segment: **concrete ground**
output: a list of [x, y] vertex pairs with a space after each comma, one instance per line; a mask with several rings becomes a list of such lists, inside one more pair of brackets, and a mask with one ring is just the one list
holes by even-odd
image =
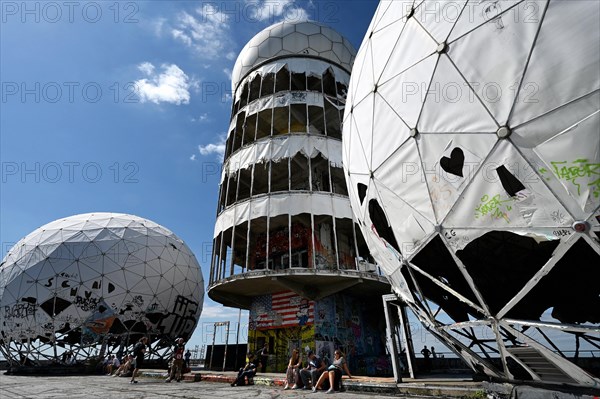
[[[197, 398], [208, 399], [250, 398], [255, 399], [272, 399], [279, 398], [283, 399], [333, 397], [340, 399], [365, 399], [381, 396], [371, 393], [357, 393], [343, 392], [327, 395], [323, 392], [314, 394], [309, 391], [288, 390], [284, 391], [280, 386], [270, 386], [257, 384], [252, 386], [232, 387], [228, 384], [208, 381], [172, 383], [168, 384], [164, 382], [163, 378], [153, 378], [149, 375], [138, 378], [139, 384], [129, 384], [129, 378], [115, 378], [107, 376], [46, 376], [42, 377], [22, 376], [7, 376], [0, 372], [0, 399], [86, 399], [90, 398], [117, 399], [189, 399]], [[424, 398], [420, 396], [411, 396], [411, 398]]]
[[237, 373], [233, 372], [196, 371], [186, 374], [182, 383], [165, 383], [166, 371], [156, 370], [142, 370], [137, 384], [129, 384], [130, 378], [124, 378], [105, 376], [21, 376], [7, 375], [0, 371], [0, 399], [85, 399], [89, 398], [118, 399], [175, 399], [214, 398], [225, 399], [232, 398], [283, 399], [333, 397], [341, 399], [384, 398], [388, 397], [420, 399], [430, 398], [467, 399], [506, 399], [510, 398], [529, 399], [599, 399], [600, 394], [598, 390], [577, 392], [561, 387], [550, 390], [526, 386], [514, 386], [510, 384], [496, 384], [484, 382], [475, 382], [466, 376], [430, 375], [425, 378], [413, 379], [405, 378], [402, 383], [396, 384], [392, 378], [358, 377], [343, 380], [344, 391], [329, 395], [322, 391], [315, 393], [309, 390], [283, 390], [284, 373], [257, 374], [254, 379], [254, 386], [230, 387]]

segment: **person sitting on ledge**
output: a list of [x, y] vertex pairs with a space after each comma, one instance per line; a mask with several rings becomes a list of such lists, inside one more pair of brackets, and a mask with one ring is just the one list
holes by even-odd
[[247, 353], [248, 361], [244, 367], [239, 369], [238, 375], [235, 381], [231, 385], [232, 387], [237, 386], [242, 386], [246, 385], [246, 379], [247, 377], [249, 382], [256, 375], [257, 367], [254, 361], [254, 354]]
[[346, 361], [341, 351], [339, 349], [334, 351], [334, 361], [320, 377], [316, 384], [313, 386], [312, 391], [315, 392], [325, 383], [328, 378], [329, 382], [329, 390], [325, 393], [329, 394], [334, 393], [335, 389], [339, 390], [339, 384], [341, 380], [343, 371], [347, 374], [348, 378], [353, 378], [351, 374], [348, 369]]

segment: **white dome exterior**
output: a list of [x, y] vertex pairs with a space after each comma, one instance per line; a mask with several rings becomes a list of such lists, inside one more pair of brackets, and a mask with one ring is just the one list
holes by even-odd
[[81, 356], [90, 348], [108, 338], [117, 346], [142, 335], [150, 336], [151, 340], [191, 336], [201, 314], [204, 292], [203, 278], [199, 264], [187, 245], [169, 230], [151, 221], [130, 215], [110, 213], [91, 213], [72, 216], [49, 223], [37, 229], [18, 242], [9, 252], [0, 265], [0, 348], [7, 359], [18, 358], [23, 353], [33, 360], [47, 359], [53, 345], [74, 350]]
[[309, 21], [301, 22], [280, 22], [266, 28], [251, 39], [241, 51], [236, 61], [232, 74], [232, 91], [235, 92], [238, 84], [247, 73], [264, 62], [280, 56], [293, 55], [311, 56], [320, 57], [330, 61], [349, 71], [351, 70], [356, 51], [350, 42], [332, 29], [317, 22]]
[[[352, 208], [374, 257], [385, 270], [395, 290], [432, 331], [479, 372], [509, 380], [527, 379], [598, 386], [599, 380], [555, 352], [553, 345], [534, 333], [538, 330], [580, 352], [578, 333], [596, 336], [600, 322], [599, 271], [600, 245], [600, 1], [400, 1], [381, 1], [358, 53], [351, 76], [343, 126], [343, 161]], [[487, 362], [474, 346], [465, 346], [448, 333], [458, 331], [478, 342], [473, 326], [485, 332], [492, 354], [503, 359], [500, 369]], [[523, 347], [531, 348], [558, 369], [556, 380], [538, 375], [519, 355]]]

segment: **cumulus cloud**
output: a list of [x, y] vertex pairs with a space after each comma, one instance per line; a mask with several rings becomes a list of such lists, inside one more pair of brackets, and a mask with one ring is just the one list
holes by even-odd
[[226, 134], [221, 134], [218, 138], [216, 142], [205, 145], [199, 145], [198, 147], [200, 154], [204, 156], [212, 154], [215, 154], [222, 157], [224, 155], [226, 143]]
[[292, 22], [297, 21], [304, 21], [309, 19], [308, 11], [297, 4], [295, 0], [245, 0], [249, 7], [251, 18], [255, 20], [275, 22], [279, 20], [283, 20]]
[[138, 69], [147, 77], [135, 81], [135, 85], [141, 102], [152, 102], [156, 104], [163, 102], [171, 103], [176, 105], [185, 104], [189, 104], [190, 98], [190, 88], [195, 87], [196, 83], [191, 79], [175, 64], [164, 64], [160, 66], [162, 72], [158, 73], [154, 65], [148, 62], [138, 65]]
[[196, 154], [192, 154], [189, 159], [192, 161], [196, 161]]
[[222, 12], [213, 4], [205, 3], [191, 14], [187, 12], [182, 12], [178, 15], [174, 26], [171, 30], [171, 36], [193, 50], [199, 55], [207, 59], [216, 59], [222, 56], [229, 57], [231, 53], [227, 49], [231, 44], [229, 15]]

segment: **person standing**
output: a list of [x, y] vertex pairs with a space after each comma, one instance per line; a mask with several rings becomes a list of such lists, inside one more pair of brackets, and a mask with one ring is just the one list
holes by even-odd
[[129, 384], [134, 384], [139, 383], [135, 379], [137, 373], [143, 365], [144, 360], [144, 356], [148, 342], [148, 337], [142, 337], [134, 346], [133, 351], [133, 355], [135, 359], [135, 364], [131, 379]]
[[421, 353], [424, 357], [424, 367], [426, 371], [430, 371], [431, 369], [431, 358], [430, 358], [432, 353], [431, 352], [427, 347], [425, 344], [424, 347], [421, 351]]
[[180, 382], [182, 377], [183, 372], [184, 358], [185, 344], [183, 338], [177, 338], [173, 350], [173, 359], [170, 373], [169, 377], [164, 382], [169, 383], [174, 379], [178, 382]]
[[320, 376], [326, 367], [325, 362], [313, 352], [309, 350], [308, 355], [308, 365], [304, 368], [300, 370], [300, 375], [303, 386], [302, 390], [303, 389], [309, 389], [309, 385], [316, 385], [317, 382]]
[[268, 357], [269, 355], [268, 344], [266, 341], [262, 349], [261, 348], [260, 355], [261, 373], [266, 373], [267, 367]]
[[191, 354], [189, 349], [188, 349], [185, 354], [184, 359], [185, 357], [185, 368], [188, 369], [190, 368], [190, 362]]

